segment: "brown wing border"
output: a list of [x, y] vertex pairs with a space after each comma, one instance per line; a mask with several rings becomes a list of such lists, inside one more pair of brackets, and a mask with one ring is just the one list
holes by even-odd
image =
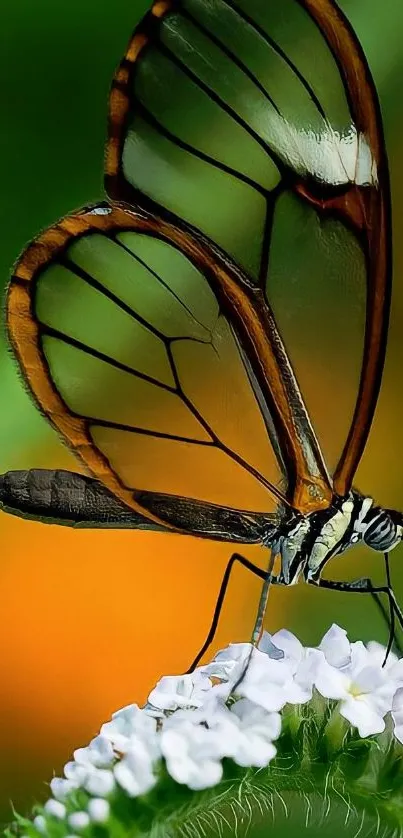
[[299, 4], [310, 14], [326, 41], [336, 61], [343, 80], [351, 114], [358, 132], [366, 137], [377, 169], [378, 186], [360, 188], [352, 187], [345, 197], [321, 203], [324, 210], [330, 209], [340, 214], [360, 237], [367, 264], [367, 305], [363, 357], [358, 395], [352, 420], [345, 444], [333, 477], [335, 493], [345, 495], [350, 489], [367, 441], [375, 411], [380, 389], [386, 353], [392, 285], [392, 256], [391, 201], [388, 164], [380, 104], [371, 71], [360, 43], [348, 20], [338, 6], [331, 0], [298, 0]]
[[[111, 87], [109, 99], [108, 126], [108, 134], [105, 152], [105, 171], [104, 175], [105, 189], [109, 197], [113, 200], [133, 203], [133, 197], [152, 211], [157, 209], [155, 202], [133, 187], [129, 188], [122, 173], [122, 153], [128, 116], [130, 112], [130, 98], [128, 89], [133, 69], [142, 52], [153, 40], [153, 33], [159, 20], [175, 8], [175, 0], [156, 0], [137, 26], [130, 40], [123, 59], [115, 72]], [[171, 216], [170, 212], [164, 211], [167, 217]]]

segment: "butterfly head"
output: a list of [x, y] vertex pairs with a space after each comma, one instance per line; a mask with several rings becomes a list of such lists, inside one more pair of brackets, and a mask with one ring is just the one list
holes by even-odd
[[403, 515], [396, 511], [377, 507], [373, 507], [370, 512], [363, 521], [361, 532], [361, 537], [366, 545], [375, 550], [382, 552], [388, 552], [398, 545], [401, 541], [403, 537]]

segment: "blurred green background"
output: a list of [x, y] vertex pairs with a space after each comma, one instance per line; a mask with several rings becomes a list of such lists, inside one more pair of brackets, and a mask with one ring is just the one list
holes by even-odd
[[[0, 774], [0, 822], [10, 819], [10, 799], [20, 811], [28, 811], [34, 800], [47, 795], [45, 781], [59, 771], [74, 747], [84, 744], [114, 709], [133, 700], [141, 701], [160, 673], [183, 671], [202, 640], [229, 548], [172, 537], [136, 535], [125, 533], [73, 533], [0, 515], [2, 628], [0, 642], [0, 739], [2, 743]], [[134, 26], [147, 7], [148, 2], [92, 0], [56, 4], [47, 0], [5, 0], [2, 6], [0, 61], [2, 86], [1, 177], [3, 192], [1, 207], [0, 284], [4, 289], [15, 257], [36, 233], [70, 210], [103, 197], [102, 170], [109, 81]], [[401, 366], [403, 315], [403, 240], [400, 229], [403, 206], [403, 165], [402, 160], [403, 6], [400, 0], [343, 0], [342, 7], [355, 27], [369, 59], [381, 99], [391, 171], [394, 218], [394, 295], [386, 371], [374, 427], [355, 483], [385, 505], [403, 509], [401, 422], [402, 408]], [[2, 333], [0, 364], [0, 469], [61, 466], [75, 468], [73, 460], [29, 401], [10, 356]], [[385, 639], [385, 631], [372, 604], [363, 597], [354, 598], [301, 589], [274, 592], [268, 627], [275, 629], [287, 624], [306, 642], [316, 643], [331, 621], [336, 619], [355, 637]], [[247, 636], [258, 587], [241, 572], [235, 578], [217, 645]], [[381, 561], [359, 550], [338, 561], [337, 576], [349, 578], [368, 573], [382, 579]], [[403, 598], [402, 547], [393, 554], [392, 570], [397, 596]], [[256, 547], [244, 552], [256, 559]], [[191, 589], [198, 572], [197, 594]]]

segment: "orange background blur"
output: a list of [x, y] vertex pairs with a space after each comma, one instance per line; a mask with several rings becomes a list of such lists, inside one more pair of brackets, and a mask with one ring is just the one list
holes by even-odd
[[[141, 703], [160, 675], [185, 671], [204, 639], [230, 548], [190, 538], [129, 532], [78, 532], [0, 515], [0, 555], [1, 624], [0, 641], [0, 821], [10, 819], [10, 799], [19, 811], [28, 811], [33, 801], [47, 796], [45, 781], [60, 771], [74, 748], [86, 743], [116, 708], [133, 701]], [[105, 0], [74, 0], [60, 6], [47, 0], [6, 0], [0, 70], [8, 85], [3, 105], [2, 156], [3, 170], [1, 282], [5, 286], [13, 261], [31, 236], [70, 210], [102, 197], [102, 164], [109, 82], [131, 30], [148, 4], [135, 0], [111, 4]], [[346, 0], [342, 4], [359, 33], [377, 81], [383, 107], [392, 178], [395, 237], [395, 283], [390, 342], [383, 389], [371, 438], [356, 481], [358, 486], [384, 504], [403, 509], [401, 364], [403, 313], [403, 249], [400, 227], [403, 199], [403, 166], [401, 158], [403, 57], [400, 46], [403, 33], [403, 11], [400, 0]], [[30, 403], [3, 341], [0, 359], [0, 469], [43, 467], [77, 468], [75, 462]], [[272, 631], [284, 625], [298, 632], [303, 640], [315, 644], [333, 619], [349, 629], [352, 637], [385, 637], [385, 630], [369, 600], [303, 589], [272, 592], [267, 625]], [[242, 570], [235, 571], [214, 648], [249, 636], [260, 585]], [[358, 550], [338, 561], [337, 578], [351, 578], [369, 572], [381, 578], [381, 561]], [[403, 595], [402, 547], [392, 556], [396, 593]], [[265, 555], [256, 547], [242, 552], [264, 566]]]

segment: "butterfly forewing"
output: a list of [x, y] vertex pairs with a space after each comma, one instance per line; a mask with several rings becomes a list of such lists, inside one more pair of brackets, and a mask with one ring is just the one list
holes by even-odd
[[[154, 207], [199, 232], [219, 246], [248, 274], [250, 281], [265, 289], [331, 469], [335, 471], [337, 492], [347, 492], [367, 437], [377, 395], [383, 359], [388, 306], [389, 244], [387, 171], [376, 95], [358, 42], [332, 0], [286, 0], [281, 3], [252, 0], [170, 0], [156, 3], [134, 35], [112, 86], [106, 184], [111, 197]], [[344, 420], [335, 422], [335, 403]]]

